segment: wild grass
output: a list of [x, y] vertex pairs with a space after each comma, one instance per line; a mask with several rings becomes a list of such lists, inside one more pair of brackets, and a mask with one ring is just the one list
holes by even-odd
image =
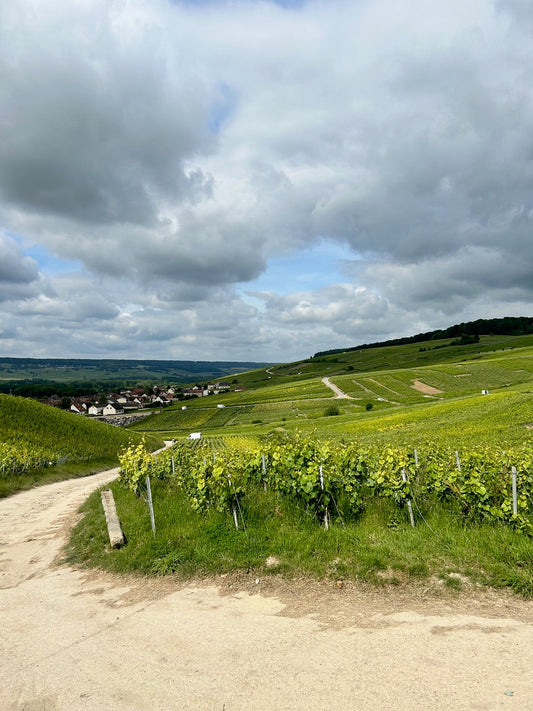
[[[414, 530], [409, 524], [405, 512], [389, 501], [374, 501], [361, 515], [343, 523], [337, 521], [327, 531], [310, 511], [272, 493], [256, 490], [242, 501], [242, 512], [246, 530], [236, 530], [231, 515], [214, 511], [201, 515], [192, 510], [181, 493], [159, 482], [152, 485], [157, 535], [152, 535], [147, 504], [115, 481], [112, 487], [128, 545], [119, 550], [110, 551], [99, 493], [94, 493], [82, 508], [86, 515], [74, 531], [67, 554], [70, 562], [98, 567], [120, 573], [135, 572], [150, 575], [174, 574], [184, 578], [219, 574], [237, 570], [266, 574], [365, 581], [381, 585], [417, 580], [440, 579], [447, 585], [459, 587], [466, 583], [510, 588], [524, 597], [533, 597], [533, 554], [530, 539], [508, 527], [497, 525], [464, 526], [458, 512], [435, 505], [425, 510], [425, 522], [419, 521]], [[275, 560], [274, 566], [267, 565], [268, 558]]]

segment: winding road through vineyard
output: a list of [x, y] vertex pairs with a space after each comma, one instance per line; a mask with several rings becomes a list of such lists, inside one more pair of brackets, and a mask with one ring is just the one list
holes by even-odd
[[0, 501], [0, 669], [1, 709], [11, 711], [184, 709], [194, 711], [345, 710], [460, 709], [533, 709], [533, 604], [508, 594], [473, 589], [463, 593], [447, 593], [431, 582], [425, 588], [367, 589], [351, 584], [286, 581], [243, 574], [181, 584], [171, 579], [115, 578], [109, 575], [78, 570], [57, 562], [79, 505], [93, 489], [116, 477], [116, 470], [90, 477], [37, 488]]

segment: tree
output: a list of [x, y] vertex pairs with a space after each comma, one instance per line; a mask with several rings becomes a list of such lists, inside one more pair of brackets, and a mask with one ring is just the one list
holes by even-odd
[[61, 400], [60, 407], [60, 409], [65, 410], [69, 410], [71, 406], [71, 399], [67, 396], [63, 396]]

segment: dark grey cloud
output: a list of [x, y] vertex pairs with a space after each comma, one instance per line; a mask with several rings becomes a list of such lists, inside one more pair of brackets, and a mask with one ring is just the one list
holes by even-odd
[[[455, 0], [429, 8], [424, 0], [324, 3], [311, 1], [290, 8], [273, 2], [187, 3], [152, 0], [74, 2], [15, 0], [0, 7], [0, 218], [3, 229], [19, 239], [1, 241], [0, 298], [5, 306], [1, 322], [6, 350], [68, 348], [71, 353], [140, 353], [153, 339], [160, 355], [284, 359], [314, 350], [449, 325], [448, 321], [530, 312], [532, 299], [533, 143], [532, 55], [529, 34], [533, 12], [523, 0]], [[355, 259], [331, 286], [302, 291], [295, 282], [247, 294], [235, 288], [267, 273], [270, 260], [297, 254], [322, 240], [349, 246]], [[38, 243], [58, 260], [78, 260], [82, 267], [69, 275], [46, 274], [24, 251]], [[25, 324], [15, 333], [12, 323]]]
[[0, 143], [0, 190], [5, 200], [31, 212], [62, 216], [83, 223], [113, 223], [156, 224], [161, 200], [192, 199], [209, 191], [209, 179], [196, 170], [188, 174], [183, 163], [198, 151], [210, 151], [214, 143], [207, 126], [208, 90], [200, 75], [190, 73], [186, 59], [163, 28], [151, 26], [143, 36], [114, 26], [114, 15], [119, 5], [96, 3], [94, 17], [79, 2], [66, 9], [49, 2], [27, 14], [21, 11], [29, 5], [22, 2], [3, 7], [2, 59], [0, 63], [0, 82], [3, 111], [2, 131], [11, 138]]

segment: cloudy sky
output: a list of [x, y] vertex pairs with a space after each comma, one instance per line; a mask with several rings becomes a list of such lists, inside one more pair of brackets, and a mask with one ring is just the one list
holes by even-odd
[[527, 0], [449, 0], [435, 4], [421, 0], [12, 0], [0, 4], [0, 356], [106, 357], [286, 361], [308, 356], [319, 350], [402, 336], [477, 318], [533, 314], [533, 5]]

